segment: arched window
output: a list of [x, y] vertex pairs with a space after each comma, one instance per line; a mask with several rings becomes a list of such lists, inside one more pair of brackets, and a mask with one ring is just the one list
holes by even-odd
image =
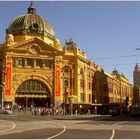
[[29, 93], [27, 92], [32, 93], [39, 93], [43, 94], [41, 93], [49, 94], [49, 90], [47, 86], [42, 82], [38, 80], [26, 80], [28, 81], [24, 81], [19, 87], [18, 86], [17, 93]]

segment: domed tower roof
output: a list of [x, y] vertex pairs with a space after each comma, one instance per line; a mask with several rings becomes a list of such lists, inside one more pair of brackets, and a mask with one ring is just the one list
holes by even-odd
[[112, 71], [113, 76], [114, 75], [118, 75], [119, 76], [120, 75], [118, 71], [117, 71], [115, 67], [114, 71]]
[[11, 23], [10, 24], [6, 32], [9, 34], [13, 34], [14, 36], [17, 35], [41, 35], [51, 37], [51, 38], [55, 36], [54, 30], [53, 29], [50, 23], [46, 20], [40, 16], [36, 14], [36, 10], [33, 5], [33, 2], [31, 2], [31, 4], [28, 9], [28, 13], [26, 14], [15, 17]]

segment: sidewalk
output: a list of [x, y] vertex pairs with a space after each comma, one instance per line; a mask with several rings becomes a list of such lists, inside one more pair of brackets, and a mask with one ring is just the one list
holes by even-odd
[[91, 114], [87, 114], [81, 115], [79, 114], [75, 115], [77, 114], [69, 115], [58, 115], [52, 116], [48, 115], [44, 116], [46, 115], [35, 115], [30, 112], [32, 111], [26, 111], [28, 112], [22, 111], [18, 112], [16, 112], [15, 115], [18, 116], [25, 116], [23, 117], [27, 116], [25, 117], [41, 118], [41, 117], [44, 118], [52, 119], [65, 120], [79, 119], [83, 120], [81, 119], [88, 119], [89, 118], [90, 119], [94, 117], [94, 118], [104, 116], [108, 116], [106, 115], [101, 115]]

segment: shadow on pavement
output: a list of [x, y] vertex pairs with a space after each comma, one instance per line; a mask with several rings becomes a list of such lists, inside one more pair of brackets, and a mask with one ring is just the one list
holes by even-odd
[[140, 116], [119, 116], [103, 115], [91, 115], [93, 114], [89, 115], [69, 115], [53, 116], [44, 116], [34, 115], [28, 114], [22, 113], [24, 114], [17, 114], [19, 113], [12, 115], [0, 115], [1, 120], [15, 120], [26, 121], [30, 120], [28, 121], [33, 120], [31, 121], [44, 120], [42, 121], [47, 120], [84, 120], [99, 121], [140, 121]]

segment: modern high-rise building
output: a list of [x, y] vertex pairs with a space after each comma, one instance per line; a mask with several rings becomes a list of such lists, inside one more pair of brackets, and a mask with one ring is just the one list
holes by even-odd
[[[106, 72], [102, 73], [104, 70], [99, 66], [93, 62], [89, 61], [86, 57], [86, 53], [79, 48], [76, 43], [71, 40], [65, 42], [64, 46], [59, 42], [58, 38], [56, 38], [54, 29], [48, 21], [42, 17], [38, 15], [36, 10], [32, 2], [28, 8], [26, 13], [18, 16], [13, 19], [9, 26], [6, 30], [6, 38], [3, 44], [0, 45], [0, 71], [1, 75], [0, 79], [1, 91], [1, 105], [4, 106], [8, 104], [14, 105], [15, 103], [26, 106], [35, 105], [33, 106], [52, 107], [57, 108], [61, 107], [70, 113], [74, 112], [77, 110], [82, 110], [86, 111], [89, 109], [94, 109], [98, 107], [104, 105], [108, 105], [113, 102], [117, 102], [121, 103], [120, 100], [122, 100], [121, 96], [130, 96], [130, 102], [132, 98], [131, 93], [132, 84], [131, 86], [127, 79], [123, 75], [115, 76]], [[109, 91], [109, 94], [106, 93]]]

